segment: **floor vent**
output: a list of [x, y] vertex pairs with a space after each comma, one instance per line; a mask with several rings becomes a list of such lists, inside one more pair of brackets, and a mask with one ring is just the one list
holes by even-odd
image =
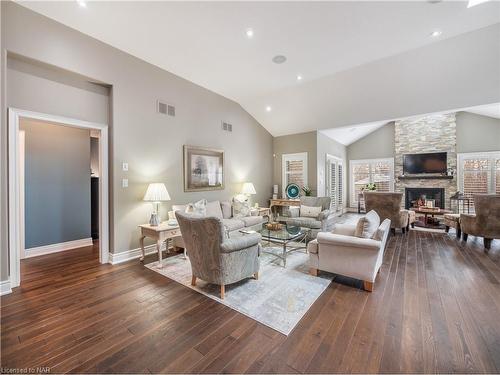
[[175, 117], [175, 106], [172, 105], [164, 102], [160, 100], [158, 100], [157, 103], [157, 112], [163, 114]]

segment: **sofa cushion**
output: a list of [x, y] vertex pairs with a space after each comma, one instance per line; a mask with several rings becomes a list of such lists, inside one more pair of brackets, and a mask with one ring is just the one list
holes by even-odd
[[302, 205], [300, 207], [300, 216], [302, 217], [306, 217], [317, 218], [321, 212], [322, 211], [322, 207], [321, 206], [317, 207], [314, 207]]
[[261, 216], [248, 216], [246, 217], [242, 217], [240, 220], [244, 222], [245, 226], [246, 227], [247, 227], [259, 224], [264, 222], [264, 218]]
[[241, 220], [237, 219], [223, 219], [222, 221], [227, 230], [232, 231], [244, 228], [245, 227], [245, 223]]
[[223, 215], [220, 203], [219, 201], [215, 201], [211, 202], [206, 203], [206, 215], [208, 216], [212, 216], [216, 217], [220, 219], [223, 219]]
[[189, 203], [187, 206], [185, 211], [186, 213], [197, 214], [202, 216], [206, 216], [206, 209], [207, 201], [205, 198], [194, 203]]
[[373, 238], [380, 224], [380, 218], [378, 214], [373, 210], [371, 210], [363, 217], [359, 219], [356, 227], [355, 234], [356, 237], [365, 238]]
[[278, 218], [278, 221], [285, 222], [288, 224], [286, 225], [298, 226], [313, 229], [321, 229], [321, 222], [313, 218], [305, 217], [284, 217], [282, 216]]
[[172, 205], [172, 211], [174, 212], [178, 211], [185, 212], [187, 207], [187, 205]]
[[232, 207], [231, 202], [227, 201], [222, 201], [220, 202], [222, 213], [222, 215], [224, 219], [228, 219], [232, 217]]

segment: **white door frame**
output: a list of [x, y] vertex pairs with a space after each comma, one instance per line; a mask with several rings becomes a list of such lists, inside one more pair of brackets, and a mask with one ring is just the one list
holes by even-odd
[[21, 223], [19, 187], [20, 187], [19, 164], [19, 132], [20, 118], [32, 119], [85, 129], [94, 129], [100, 131], [99, 154], [100, 169], [99, 198], [100, 223], [99, 234], [99, 259], [101, 263], [109, 263], [109, 192], [108, 169], [108, 125], [30, 111], [13, 108], [8, 108], [8, 195], [9, 211], [8, 215], [10, 283], [12, 288], [20, 285], [20, 265], [21, 227], [25, 223]]

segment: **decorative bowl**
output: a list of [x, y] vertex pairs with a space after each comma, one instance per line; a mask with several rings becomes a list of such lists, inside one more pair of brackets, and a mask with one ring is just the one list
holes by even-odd
[[266, 227], [266, 229], [273, 231], [277, 231], [281, 229], [283, 224], [282, 224], [278, 222], [270, 222], [265, 225]]

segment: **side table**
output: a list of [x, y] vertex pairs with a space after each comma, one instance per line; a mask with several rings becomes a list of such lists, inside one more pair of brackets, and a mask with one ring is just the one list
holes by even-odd
[[167, 253], [168, 251], [168, 240], [176, 237], [180, 237], [181, 235], [180, 229], [178, 225], [173, 226], [167, 224], [169, 223], [165, 222], [157, 226], [152, 226], [149, 224], [143, 224], [138, 226], [141, 230], [141, 235], [140, 242], [142, 254], [139, 260], [143, 261], [145, 256], [144, 241], [145, 237], [149, 237], [155, 240], [158, 254], [158, 259], [159, 263], [158, 268], [162, 268], [162, 257], [161, 246], [163, 242], [167, 241]]

